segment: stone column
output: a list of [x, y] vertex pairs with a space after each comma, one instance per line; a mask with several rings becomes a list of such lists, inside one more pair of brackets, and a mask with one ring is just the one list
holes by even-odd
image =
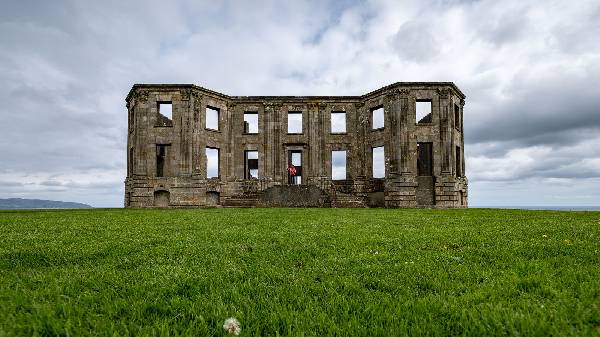
[[139, 90], [134, 97], [136, 106], [135, 111], [137, 115], [134, 143], [135, 144], [134, 151], [134, 167], [136, 170], [135, 174], [143, 176], [147, 176], [151, 174], [151, 172], [148, 167], [149, 156], [155, 153], [148, 154], [148, 147], [154, 148], [154, 143], [148, 138], [148, 130], [154, 127], [153, 123], [155, 119], [150, 116], [150, 110], [148, 106], [148, 99], [149, 93], [144, 90]]
[[192, 158], [191, 160], [192, 164], [192, 174], [195, 178], [200, 179], [205, 178], [201, 176], [201, 170], [204, 151], [203, 146], [200, 140], [200, 115], [202, 104], [202, 96], [198, 93], [194, 92], [192, 95], [192, 98], [190, 102], [190, 109], [193, 113], [191, 132], [191, 142], [192, 152], [191, 150]]
[[390, 127], [385, 127], [385, 147], [389, 161], [386, 161], [386, 170], [388, 178], [394, 178], [401, 172], [400, 163], [401, 150], [400, 127], [400, 119], [401, 111], [398, 96], [396, 92], [391, 92], [386, 95], [385, 107], [384, 110], [388, 112], [385, 115], [385, 125]]
[[[191, 111], [193, 111], [193, 105], [191, 95], [191, 89], [185, 89], [180, 92], [181, 99], [177, 107], [180, 118], [180, 126], [179, 133], [180, 149], [179, 168], [178, 168], [180, 176], [190, 176], [192, 173], [192, 143], [191, 139], [192, 135], [191, 115]], [[175, 107], [175, 102], [173, 102], [173, 107]]]
[[463, 124], [464, 118], [464, 110], [465, 100], [461, 98], [460, 103], [460, 112], [459, 110], [460, 116], [460, 124], [461, 138], [460, 142], [461, 142], [460, 146], [461, 152], [462, 168], [463, 176], [466, 176], [465, 156], [464, 151], [464, 122]]
[[361, 164], [359, 168], [357, 178], [360, 177], [365, 178], [368, 170], [367, 165], [368, 162], [367, 157], [370, 153], [370, 147], [366, 140], [366, 133], [369, 126], [369, 117], [365, 114], [364, 107], [365, 106], [364, 102], [355, 102], [357, 126], [356, 127], [356, 138], [357, 148], [360, 154], [361, 160]]
[[328, 176], [324, 158], [327, 156], [322, 152], [325, 151], [326, 137], [328, 137], [328, 130], [325, 124], [326, 117], [327, 111], [327, 104], [320, 102], [318, 105], [318, 126], [317, 124], [318, 147], [315, 152], [318, 152], [317, 159], [317, 164], [319, 168], [318, 172], [316, 173], [319, 177], [321, 181]]
[[[258, 111], [258, 131], [261, 136], [263, 144], [263, 149], [262, 153], [259, 153], [259, 177], [262, 179], [266, 179], [267, 182], [272, 181], [273, 177], [273, 171], [271, 157], [270, 155], [271, 151], [272, 137], [271, 121], [270, 123], [271, 116], [270, 109], [267, 109], [267, 103], [263, 101], [262, 106], [262, 112], [259, 106]], [[262, 173], [260, 170], [262, 162]], [[270, 183], [267, 185], [270, 186]]]
[[281, 125], [281, 111], [282, 103], [270, 103], [265, 106], [265, 110], [269, 116], [270, 124], [268, 131], [271, 133], [271, 140], [269, 146], [268, 156], [270, 156], [270, 161], [273, 183], [278, 185], [285, 184], [283, 173], [280, 171], [285, 169], [281, 167], [281, 152], [284, 150], [281, 141], [282, 136], [281, 135], [282, 130]]
[[[236, 117], [237, 111], [237, 104], [229, 102], [226, 106], [225, 119], [225, 125], [222, 143], [221, 155], [224, 159], [226, 175], [226, 182], [235, 181], [237, 177], [236, 174], [236, 167], [238, 164], [236, 160], [240, 155], [236, 152], [243, 151], [235, 146], [235, 141], [237, 137], [235, 130], [239, 121]], [[226, 153], [226, 157], [222, 155]]]
[[318, 146], [320, 145], [319, 138], [319, 115], [318, 104], [314, 103], [308, 103], [307, 106], [307, 123], [306, 123], [308, 130], [306, 130], [308, 137], [307, 141], [308, 145], [305, 150], [309, 152], [307, 154], [308, 164], [308, 170], [305, 178], [307, 183], [315, 183], [320, 173], [321, 167], [320, 154], [324, 150]]
[[450, 158], [451, 154], [451, 134], [452, 136], [448, 107], [449, 90], [447, 88], [438, 89], [439, 108], [440, 116], [439, 122], [440, 134], [440, 147], [442, 163], [441, 168], [441, 175], [451, 175], [451, 170], [450, 166], [451, 162]]

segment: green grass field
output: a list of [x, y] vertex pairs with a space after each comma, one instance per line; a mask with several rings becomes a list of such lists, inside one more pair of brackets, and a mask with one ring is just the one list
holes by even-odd
[[600, 335], [600, 212], [521, 211], [517, 210], [263, 209], [143, 210], [100, 210], [0, 211], [0, 336], [121, 336], [125, 335], [198, 336], [224, 336], [223, 321], [232, 316], [241, 321], [241, 336], [303, 335], [308, 336], [340, 335], [438, 336], [445, 335], [500, 336]]

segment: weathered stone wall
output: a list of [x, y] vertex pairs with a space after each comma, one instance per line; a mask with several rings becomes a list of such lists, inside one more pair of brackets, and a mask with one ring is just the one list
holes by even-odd
[[331, 203], [328, 194], [317, 186], [311, 185], [300, 185], [296, 186], [273, 186], [263, 191], [260, 196], [258, 203], [258, 205], [268, 207], [330, 207]]
[[[210, 207], [232, 206], [243, 207], [266, 206], [353, 207], [467, 207], [467, 180], [464, 175], [463, 94], [452, 82], [430, 83], [397, 83], [361, 96], [260, 97], [228, 96], [193, 85], [135, 84], [126, 99], [128, 111], [128, 167], [125, 185], [125, 207]], [[287, 166], [289, 150], [302, 151], [303, 186], [288, 186]], [[432, 143], [432, 175], [424, 177], [417, 174], [417, 143]], [[346, 150], [346, 180], [331, 180], [332, 150]], [[385, 162], [385, 179], [372, 179], [372, 147], [384, 146]], [[219, 148], [219, 177], [207, 178], [206, 147]], [[258, 179], [244, 179], [246, 150], [258, 151]], [[416, 100], [431, 100], [431, 123], [416, 123]], [[299, 134], [287, 134], [287, 113], [302, 112], [303, 132]], [[346, 112], [346, 133], [331, 133], [331, 112]], [[244, 112], [258, 113], [259, 132], [255, 134], [244, 133]], [[206, 129], [206, 107], [216, 108], [219, 112], [218, 130]], [[371, 110], [380, 106], [384, 108], [385, 127], [372, 129]], [[157, 144], [165, 147], [163, 177], [157, 176]], [[173, 116], [167, 124], [157, 105], [162, 102], [171, 102]]]

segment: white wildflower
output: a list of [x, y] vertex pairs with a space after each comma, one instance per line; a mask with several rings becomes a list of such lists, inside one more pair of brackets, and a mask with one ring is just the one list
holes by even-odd
[[223, 325], [223, 327], [227, 333], [232, 334], [237, 336], [240, 334], [241, 330], [240, 323], [236, 318], [232, 317], [226, 319]]

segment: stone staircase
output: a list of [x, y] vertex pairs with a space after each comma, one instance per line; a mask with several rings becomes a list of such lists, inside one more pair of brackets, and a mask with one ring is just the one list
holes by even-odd
[[254, 207], [258, 204], [260, 197], [260, 193], [246, 193], [239, 195], [224, 198], [221, 202], [223, 207]]

